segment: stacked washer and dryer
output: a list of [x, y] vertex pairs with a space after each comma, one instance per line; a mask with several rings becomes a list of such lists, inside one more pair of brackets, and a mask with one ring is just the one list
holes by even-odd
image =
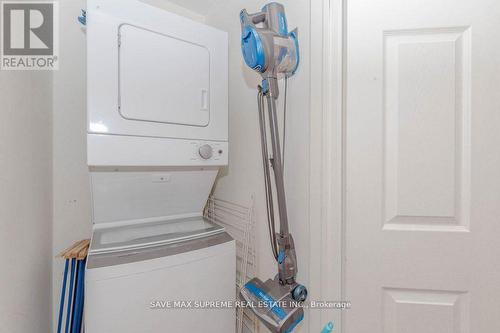
[[87, 0], [88, 162], [91, 178], [93, 233], [86, 270], [85, 333], [109, 333], [198, 332], [216, 333], [234, 331], [234, 309], [197, 308], [171, 309], [175, 301], [216, 301], [231, 301], [235, 299], [235, 243], [223, 228], [203, 218], [203, 210], [219, 169], [228, 163], [228, 86], [227, 33], [135, 0]]

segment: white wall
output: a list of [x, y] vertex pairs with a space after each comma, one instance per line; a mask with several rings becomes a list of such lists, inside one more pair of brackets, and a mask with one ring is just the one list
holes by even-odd
[[52, 252], [53, 264], [53, 318], [55, 323], [57, 318], [61, 284], [64, 264], [61, 259], [55, 256], [78, 239], [90, 238], [91, 223], [90, 216], [91, 210], [89, 184], [86, 160], [86, 62], [85, 35], [77, 18], [80, 14], [80, 10], [86, 7], [86, 2], [82, 0], [65, 0], [60, 2], [60, 53], [59, 70], [54, 72], [53, 79], [53, 214], [53, 248]]
[[51, 151], [51, 72], [17, 71], [0, 71], [0, 263], [0, 332], [17, 333], [50, 332], [51, 270], [51, 202], [52, 198]]
[[[164, 0], [138, 0], [145, 3], [182, 16], [199, 22], [205, 22], [205, 16], [199, 12], [195, 12], [185, 7], [185, 0], [178, 4]], [[206, 2], [207, 1], [199, 2], [203, 4]]]
[[[260, 81], [260, 76], [246, 67], [242, 59], [240, 47], [240, 32], [239, 13], [244, 7], [251, 13], [260, 10], [266, 1], [234, 0], [230, 1], [218, 1], [206, 17], [207, 23], [229, 32], [229, 138], [230, 144], [229, 165], [218, 181], [214, 194], [220, 198], [247, 204], [251, 195], [255, 194], [257, 229], [257, 246], [259, 258], [259, 274], [262, 279], [273, 277], [277, 272], [277, 267], [272, 255], [268, 237], [265, 213], [265, 201], [256, 97], [256, 88]], [[290, 225], [296, 244], [299, 268], [298, 281], [306, 285], [309, 283], [309, 163], [309, 52], [309, 38], [310, 16], [309, 1], [300, 1], [285, 0], [280, 1], [285, 7], [290, 30], [298, 26], [301, 57], [300, 68], [295, 76], [289, 79], [285, 168], [285, 182]], [[308, 314], [296, 332], [308, 332]]]

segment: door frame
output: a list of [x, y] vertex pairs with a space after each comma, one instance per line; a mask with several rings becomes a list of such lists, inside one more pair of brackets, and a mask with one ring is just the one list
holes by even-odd
[[[311, 52], [310, 65], [310, 172], [309, 220], [310, 224], [310, 269], [309, 273], [310, 287], [310, 300], [339, 301], [344, 300], [345, 221], [344, 217], [345, 169], [344, 162], [345, 138], [345, 20], [346, 0], [310, 0], [310, 48]], [[342, 314], [340, 310], [323, 309], [309, 311], [309, 333], [319, 332], [328, 321], [334, 320], [336, 332], [342, 332]]]

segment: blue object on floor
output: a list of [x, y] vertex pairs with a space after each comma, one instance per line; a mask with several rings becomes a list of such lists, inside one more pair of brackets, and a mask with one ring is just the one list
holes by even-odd
[[71, 320], [69, 332], [74, 333], [73, 328], [75, 324], [75, 311], [77, 303], [77, 292], [79, 277], [79, 261], [76, 261], [76, 269], [74, 279], [73, 297], [71, 301], [72, 306], [71, 313]]
[[69, 259], [65, 259], [65, 265], [63, 279], [63, 283], [61, 293], [60, 303], [59, 314], [58, 320], [57, 333], [61, 333], [63, 314], [64, 310], [65, 296], [67, 282], [69, 263]]
[[71, 266], [70, 283], [68, 295], [68, 302], [66, 320], [65, 333], [69, 333], [70, 331], [70, 327], [71, 323], [70, 318], [71, 320], [72, 306], [73, 294], [74, 282], [76, 266], [76, 259], [71, 259]]
[[79, 333], [81, 328], [82, 317], [83, 311], [83, 305], [84, 297], [83, 299], [84, 287], [85, 261], [78, 261], [78, 271], [76, 280], [75, 293], [75, 298], [73, 314], [72, 333]]
[[[64, 258], [65, 264], [60, 301], [57, 331], [56, 333], [78, 333], [82, 332], [83, 323], [84, 300], [85, 278], [86, 258], [90, 240], [82, 240], [75, 243], [72, 247], [65, 250], [60, 256]], [[62, 328], [64, 322], [65, 324], [64, 332]]]
[[321, 332], [322, 333], [330, 333], [332, 332], [334, 327], [333, 322], [329, 322], [323, 329]]

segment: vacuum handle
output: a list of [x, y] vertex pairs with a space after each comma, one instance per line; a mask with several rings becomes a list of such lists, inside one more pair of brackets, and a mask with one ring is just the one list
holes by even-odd
[[257, 24], [265, 22], [266, 18], [266, 13], [264, 12], [258, 12], [260, 13], [249, 14], [249, 16], [253, 24]]
[[242, 24], [246, 24], [251, 23], [254, 25], [265, 22], [266, 20], [266, 12], [261, 11], [256, 13], [250, 14], [245, 10], [247, 9], [243, 9], [240, 14], [240, 19], [242, 23]]

